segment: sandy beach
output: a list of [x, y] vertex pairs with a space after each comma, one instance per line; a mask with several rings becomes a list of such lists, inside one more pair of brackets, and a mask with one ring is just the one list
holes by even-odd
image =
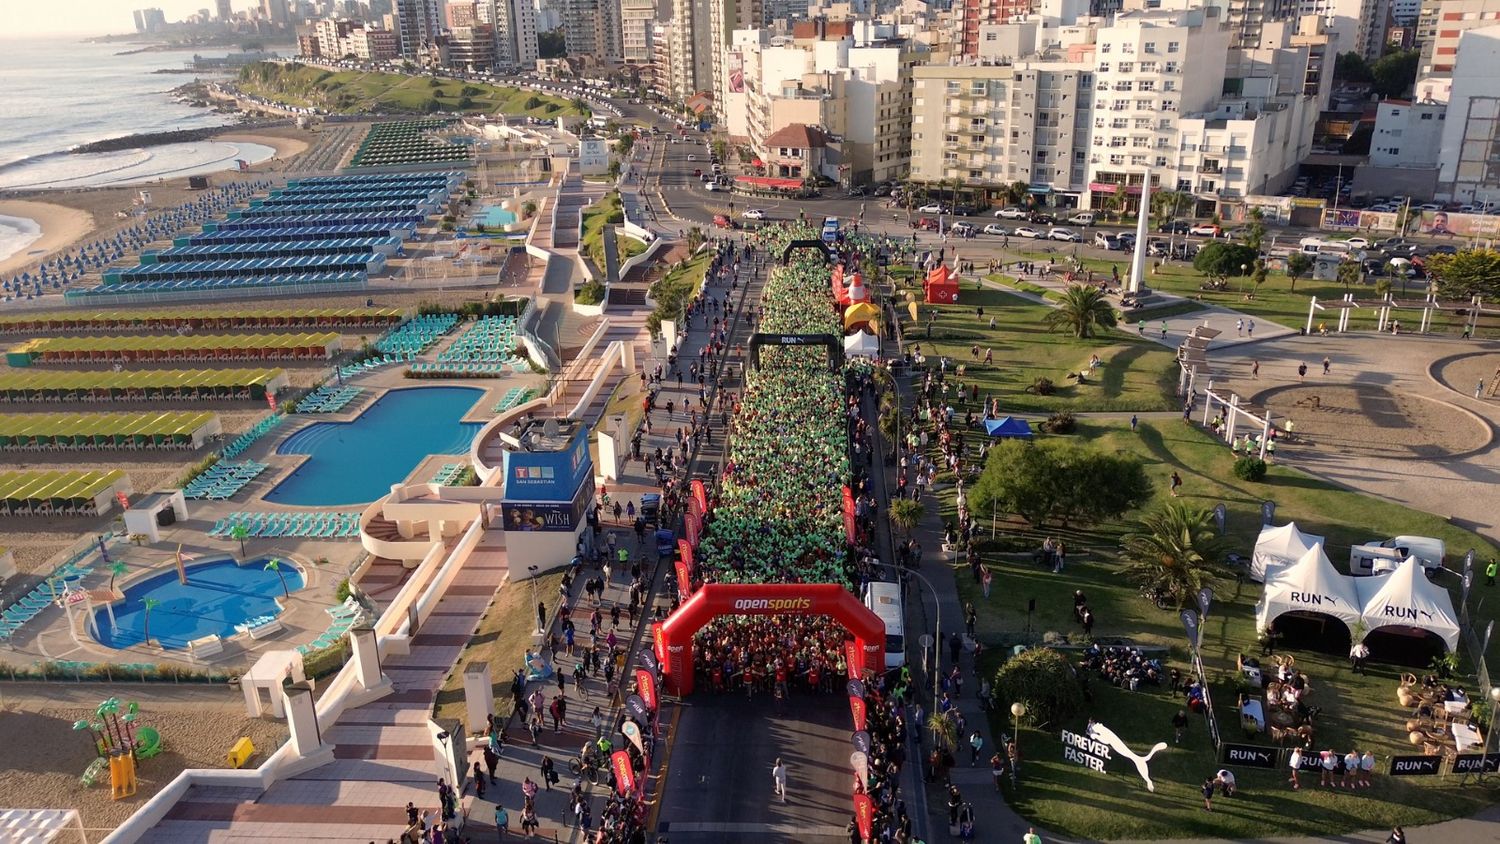
[[20, 200], [0, 200], [0, 215], [32, 219], [41, 226], [42, 236], [20, 252], [0, 261], [0, 275], [7, 276], [35, 262], [45, 255], [66, 247], [82, 238], [96, 228], [94, 216], [89, 211], [51, 203]]
[[[275, 149], [275, 158], [286, 161], [304, 152], [309, 146], [308, 142], [299, 138], [280, 134], [249, 132], [251, 133], [230, 131], [215, 136], [217, 140], [258, 144]], [[292, 130], [306, 136], [306, 130]], [[265, 165], [260, 165], [251, 169], [265, 169]]]

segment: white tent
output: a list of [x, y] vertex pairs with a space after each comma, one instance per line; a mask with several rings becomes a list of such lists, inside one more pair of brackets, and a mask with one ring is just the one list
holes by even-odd
[[1284, 525], [1263, 527], [1252, 554], [1250, 569], [1251, 578], [1261, 583], [1268, 579], [1268, 570], [1288, 565], [1298, 560], [1311, 548], [1324, 543], [1323, 537], [1302, 532], [1293, 521]]
[[1359, 589], [1366, 596], [1363, 601], [1363, 620], [1369, 631], [1390, 626], [1412, 627], [1433, 632], [1442, 638], [1450, 651], [1457, 647], [1460, 629], [1448, 590], [1427, 580], [1421, 562], [1411, 556], [1391, 574], [1360, 580]]
[[874, 335], [862, 332], [858, 332], [844, 338], [844, 346], [846, 354], [851, 356], [878, 357], [881, 342]]
[[1361, 604], [1353, 579], [1339, 573], [1323, 552], [1321, 542], [1306, 550], [1293, 564], [1275, 568], [1265, 584], [1263, 594], [1256, 611], [1257, 630], [1263, 630], [1280, 615], [1291, 612], [1308, 612], [1328, 615], [1344, 623], [1351, 631], [1362, 618]]

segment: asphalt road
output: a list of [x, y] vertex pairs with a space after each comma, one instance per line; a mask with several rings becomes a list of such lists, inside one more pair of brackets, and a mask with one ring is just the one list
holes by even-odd
[[[742, 694], [715, 695], [699, 691], [686, 701], [675, 733], [657, 832], [675, 843], [760, 844], [770, 841], [847, 842], [845, 828], [851, 816], [849, 755], [851, 716], [844, 696], [794, 694], [788, 698], [785, 714], [778, 714], [768, 693], [747, 701]], [[785, 804], [774, 796], [771, 771], [778, 756], [788, 768], [788, 795]]]

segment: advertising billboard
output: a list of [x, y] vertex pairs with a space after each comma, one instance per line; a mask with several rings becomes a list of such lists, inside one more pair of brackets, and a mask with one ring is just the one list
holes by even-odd
[[1439, 211], [1422, 211], [1418, 227], [1419, 233], [1431, 235], [1450, 235], [1460, 237], [1470, 237], [1491, 238], [1500, 237], [1500, 216]]
[[739, 51], [730, 51], [728, 55], [728, 92], [733, 93], [741, 93], [745, 91], [743, 54]]
[[593, 466], [588, 447], [588, 427], [580, 425], [568, 447], [560, 451], [506, 451], [504, 463], [506, 477], [505, 498], [520, 501], [543, 501], [572, 502], [579, 487], [585, 479], [593, 477]]
[[538, 532], [571, 532], [584, 525], [587, 512], [593, 500], [594, 482], [590, 481], [579, 488], [572, 502], [531, 502], [502, 500], [502, 516], [504, 528], [509, 531]]

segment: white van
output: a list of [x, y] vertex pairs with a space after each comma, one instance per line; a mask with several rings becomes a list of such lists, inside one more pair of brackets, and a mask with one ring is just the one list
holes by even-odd
[[1443, 540], [1427, 537], [1402, 535], [1384, 541], [1372, 540], [1368, 541], [1362, 545], [1392, 549], [1403, 561], [1408, 557], [1415, 557], [1428, 569], [1443, 567], [1446, 550]]
[[1319, 237], [1307, 237], [1301, 239], [1299, 243], [1300, 251], [1306, 254], [1317, 254], [1328, 243]]
[[886, 634], [885, 651], [885, 666], [887, 671], [898, 669], [905, 665], [904, 608], [900, 583], [873, 581], [865, 585], [863, 598], [865, 606], [884, 622]]

